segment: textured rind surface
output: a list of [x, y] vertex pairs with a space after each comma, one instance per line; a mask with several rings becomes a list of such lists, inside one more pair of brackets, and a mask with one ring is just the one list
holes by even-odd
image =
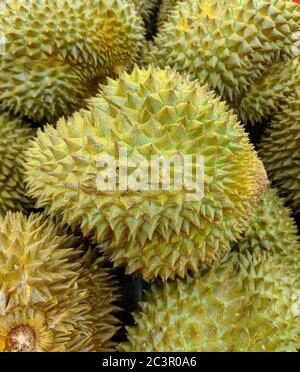
[[26, 194], [26, 188], [24, 180], [24, 166], [25, 160], [24, 155], [24, 151], [34, 133], [32, 129], [24, 123], [18, 118], [14, 118], [6, 114], [0, 114], [0, 215], [4, 215], [8, 210], [23, 211], [32, 204]]
[[299, 28], [299, 7], [291, 2], [280, 0], [265, 1], [261, 0], [230, 0], [226, 1], [210, 0], [187, 0], [177, 4], [174, 10], [170, 13], [167, 21], [163, 24], [154, 40], [147, 48], [145, 60], [161, 67], [168, 65], [180, 72], [189, 74], [192, 78], [208, 84], [210, 89], [215, 89], [223, 98], [234, 100], [240, 95], [246, 92], [253, 81], [260, 77], [261, 73], [272, 64], [293, 56], [292, 48], [295, 34]]
[[139, 10], [140, 11], [142, 16], [146, 23], [148, 23], [150, 20], [151, 16], [152, 16], [154, 11], [159, 4], [160, 2], [160, 0], [131, 0]]
[[253, 252], [261, 250], [280, 255], [289, 267], [294, 266], [297, 271], [299, 271], [300, 245], [296, 223], [289, 208], [285, 206], [285, 200], [279, 197], [277, 190], [268, 187], [257, 205], [255, 214], [244, 233], [242, 238], [237, 245], [237, 249], [241, 252]]
[[282, 62], [273, 66], [264, 73], [261, 78], [254, 82], [236, 107], [243, 122], [249, 121], [254, 124], [263, 122], [273, 115], [280, 111], [283, 105], [288, 103], [295, 96], [295, 92], [300, 88], [300, 57], [297, 57], [287, 62]]
[[160, 28], [165, 21], [167, 21], [170, 14], [170, 12], [172, 12], [175, 7], [176, 4], [179, 3], [180, 0], [162, 0], [161, 2], [161, 6], [160, 6], [157, 20], [158, 28]]
[[116, 280], [111, 274], [111, 270], [103, 267], [103, 258], [96, 259], [95, 253], [88, 251], [81, 259], [83, 269], [80, 278], [79, 285], [84, 290], [88, 289], [88, 300], [90, 308], [90, 313], [93, 323], [92, 327], [93, 337], [93, 351], [102, 352], [108, 352], [115, 351], [116, 344], [112, 339], [119, 328], [119, 322], [115, 316], [115, 313], [121, 310], [113, 304], [119, 299], [116, 290], [118, 289]]
[[46, 119], [50, 121], [67, 114], [85, 105], [84, 100], [97, 92], [97, 83], [104, 80], [107, 75], [113, 75], [123, 68], [131, 67], [140, 52], [144, 34], [143, 23], [134, 6], [125, 0], [29, 0], [25, 2], [19, 0], [1, 4], [0, 33], [6, 39], [5, 52], [0, 54], [0, 108], [25, 116], [37, 121]]
[[14, 351], [7, 348], [7, 338], [11, 330], [19, 326], [28, 326], [34, 331], [36, 338], [36, 344], [33, 351], [111, 351], [115, 345], [111, 342], [111, 338], [116, 331], [118, 322], [112, 314], [118, 309], [112, 304], [116, 299], [116, 284], [109, 271], [102, 267], [101, 259], [96, 259], [90, 250], [82, 255], [80, 241], [75, 236], [61, 235], [58, 227], [42, 215], [32, 214], [27, 218], [20, 213], [13, 214], [9, 212], [5, 218], [0, 217], [0, 292], [1, 296], [0, 307], [0, 351]]
[[[196, 82], [192, 82], [169, 69], [162, 70], [151, 67], [144, 69], [135, 68], [131, 74], [122, 73], [119, 80], [110, 80], [107, 86], [101, 86], [102, 93], [90, 101], [90, 111], [81, 111], [68, 120], [60, 119], [56, 129], [49, 126], [40, 132], [27, 153], [27, 178], [30, 195], [38, 199], [37, 206], [47, 208], [49, 214], [62, 216], [64, 221], [73, 226], [79, 225], [86, 236], [92, 236], [99, 242], [112, 238], [111, 243], [105, 250], [116, 266], [126, 266], [128, 274], [141, 272], [146, 280], [159, 276], [164, 279], [173, 278], [177, 275], [184, 277], [188, 270], [197, 271], [201, 262], [210, 264], [230, 249], [230, 243], [237, 240], [244, 229], [267, 182], [265, 171], [243, 128], [226, 105]], [[157, 190], [137, 191], [130, 189], [107, 192], [96, 187], [96, 181], [99, 171], [97, 164], [100, 155], [118, 157], [120, 148], [126, 148], [130, 157], [141, 155], [147, 158], [148, 164], [152, 155], [179, 155], [182, 160], [184, 155], [198, 155], [204, 155], [204, 198], [200, 201], [186, 201], [189, 190]]]
[[274, 186], [278, 188], [280, 192], [288, 201], [296, 213], [300, 212], [300, 92], [298, 88], [294, 93], [294, 97], [290, 97], [290, 102], [282, 106], [280, 111], [274, 116], [269, 127], [263, 137], [259, 146], [259, 152], [263, 160], [271, 182]]
[[243, 254], [232, 252], [222, 259], [221, 263], [213, 266], [207, 273], [182, 281], [170, 282], [154, 286], [140, 305], [140, 312], [135, 314], [136, 325], [128, 328], [128, 341], [120, 346], [121, 351], [146, 352], [194, 352], [283, 351], [297, 351], [299, 347], [300, 296], [299, 283], [283, 264], [279, 256], [273, 256], [265, 252], [251, 254], [247, 252]]

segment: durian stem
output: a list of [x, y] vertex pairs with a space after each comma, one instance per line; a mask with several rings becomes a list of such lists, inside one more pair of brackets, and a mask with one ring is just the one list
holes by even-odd
[[5, 352], [31, 352], [35, 350], [36, 344], [36, 334], [34, 330], [28, 325], [20, 325], [11, 329], [6, 339], [5, 348]]

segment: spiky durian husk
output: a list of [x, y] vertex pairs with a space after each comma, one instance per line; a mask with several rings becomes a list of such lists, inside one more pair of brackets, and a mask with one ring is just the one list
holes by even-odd
[[[117, 309], [112, 304], [115, 299], [115, 283], [107, 270], [102, 267], [100, 261], [94, 261], [88, 269], [86, 265], [91, 261], [92, 253], [89, 251], [81, 258], [80, 244], [77, 238], [73, 236], [60, 235], [59, 228], [41, 215], [32, 214], [27, 218], [20, 214], [13, 214], [9, 212], [5, 218], [0, 218], [0, 287], [1, 291], [0, 314], [0, 351], [104, 351], [112, 349], [111, 337], [117, 329], [117, 322], [112, 313]], [[99, 304], [95, 303], [97, 297]]]
[[[128, 1], [132, 1], [141, 15], [143, 19], [145, 25], [146, 33], [146, 39], [151, 39], [155, 30], [155, 16], [160, 4], [160, 0], [130, 0]], [[143, 57], [142, 54], [139, 62], [140, 62], [141, 65], [143, 62]]]
[[162, 0], [161, 2], [161, 6], [160, 6], [158, 15], [157, 20], [158, 28], [160, 28], [165, 21], [167, 21], [170, 14], [173, 10], [174, 9], [176, 4], [179, 3], [180, 0]]
[[143, 18], [147, 24], [149, 23], [152, 15], [156, 8], [158, 7], [160, 0], [132, 0], [141, 13], [141, 14]]
[[118, 329], [119, 322], [114, 315], [120, 309], [115, 306], [114, 303], [118, 298], [116, 291], [117, 288], [116, 281], [111, 274], [111, 270], [103, 267], [103, 258], [95, 259], [95, 252], [88, 251], [81, 259], [83, 270], [80, 276], [80, 286], [84, 289], [88, 288], [89, 292], [88, 300], [91, 308], [90, 312], [93, 320], [93, 351], [109, 352], [114, 351], [116, 346], [115, 342], [112, 339]]
[[[34, 121], [39, 122], [46, 120], [53, 122], [60, 117], [72, 113], [78, 109], [86, 106], [86, 99], [91, 96], [97, 93], [99, 82], [104, 82], [104, 77], [100, 78], [95, 73], [93, 77], [86, 75], [84, 69], [74, 66], [66, 61], [61, 61], [53, 59], [29, 61], [27, 58], [27, 63], [30, 68], [26, 74], [26, 79], [19, 80], [17, 86], [14, 81], [17, 77], [14, 73], [16, 59], [11, 59], [10, 61], [6, 61], [0, 74], [0, 86], [3, 87], [2, 94], [2, 100], [0, 97], [0, 107], [17, 115], [21, 115], [26, 116]], [[21, 74], [21, 70], [27, 68], [23, 65], [16, 68], [17, 73]], [[11, 87], [14, 83], [14, 88]]]
[[[80, 225], [84, 235], [95, 237], [98, 243], [111, 238], [111, 243], [105, 250], [116, 266], [125, 265], [128, 273], [141, 272], [146, 280], [159, 276], [164, 279], [173, 278], [176, 274], [183, 277], [189, 268], [196, 272], [201, 261], [210, 264], [230, 248], [230, 243], [238, 238], [245, 227], [259, 197], [263, 191], [267, 181], [265, 171], [243, 129], [231, 112], [227, 110], [226, 105], [196, 82], [192, 82], [169, 69], [162, 70], [151, 67], [140, 70], [137, 66], [131, 74], [123, 73], [118, 80], [110, 80], [107, 86], [102, 86], [102, 93], [90, 102], [90, 111], [81, 111], [68, 120], [60, 119], [55, 130], [51, 125], [40, 132], [27, 153], [27, 178], [30, 195], [38, 199], [38, 206], [47, 208], [50, 214], [63, 216], [63, 220], [73, 226]], [[97, 189], [96, 180], [99, 171], [96, 160], [101, 156], [108, 155], [118, 159], [118, 150], [125, 147], [129, 157], [141, 155], [146, 158], [149, 166], [152, 155], [168, 156], [177, 154], [182, 160], [185, 154], [193, 155], [194, 166], [197, 155], [204, 155], [204, 196], [202, 200], [189, 202], [187, 196], [190, 192], [185, 188], [181, 190], [146, 190], [136, 191], [128, 187], [126, 191], [118, 190], [109, 192]], [[171, 185], [175, 184], [172, 174]]]
[[287, 270], [278, 256], [272, 256], [266, 252], [241, 254], [237, 252], [232, 252], [222, 259], [221, 264], [216, 264], [207, 272], [194, 278], [189, 277], [186, 281], [176, 281], [154, 286], [140, 305], [140, 312], [134, 315], [136, 325], [128, 328], [128, 341], [120, 346], [122, 351], [172, 352], [261, 351], [297, 351], [299, 347], [300, 298], [299, 293], [299, 283], [294, 275]]
[[213, 0], [187, 0], [177, 4], [175, 8], [170, 14], [168, 19], [162, 26], [153, 43], [150, 43], [145, 56], [146, 61], [153, 63], [161, 67], [168, 65], [182, 73], [188, 73], [192, 78], [208, 84], [210, 89], [214, 89], [224, 98], [231, 100], [246, 92], [250, 85], [271, 64], [293, 55], [292, 48], [296, 31], [299, 30], [299, 7], [291, 2], [280, 0], [229, 0], [225, 1]]
[[277, 190], [268, 187], [258, 204], [256, 208], [255, 215], [251, 220], [249, 225], [245, 231], [242, 238], [238, 243], [237, 247], [240, 252], [248, 251], [253, 252], [263, 250], [271, 253], [280, 255], [289, 267], [295, 266], [295, 270], [299, 271], [300, 247], [296, 223], [292, 216], [291, 210], [285, 206], [285, 200], [278, 196]]
[[0, 114], [0, 215], [5, 214], [7, 210], [21, 210], [23, 211], [32, 204], [26, 194], [26, 189], [24, 179], [24, 164], [25, 160], [24, 155], [24, 151], [34, 133], [32, 129], [24, 123], [18, 118], [14, 118], [6, 114]]
[[280, 192], [287, 200], [296, 212], [300, 212], [300, 91], [296, 90], [295, 97], [290, 97], [290, 102], [281, 107], [281, 111], [275, 115], [259, 146], [259, 152], [263, 160], [271, 182], [278, 188]]
[[97, 89], [97, 83], [102, 80], [108, 75], [114, 75], [120, 69], [130, 67], [140, 53], [143, 37], [143, 23], [134, 6], [125, 0], [30, 0], [24, 1], [18, 0], [1, 4], [0, 23], [0, 33], [6, 39], [5, 51], [0, 56], [0, 108], [29, 117], [37, 121], [45, 119], [53, 120], [64, 114], [70, 114], [73, 110], [84, 106], [84, 99], [93, 95]]
[[295, 92], [300, 86], [300, 57], [297, 57], [287, 62], [282, 62], [273, 66], [264, 73], [261, 78], [254, 82], [241, 100], [236, 106], [237, 109], [241, 118], [244, 122], [248, 121], [253, 124], [262, 122], [279, 111], [283, 105], [289, 102], [295, 94]]

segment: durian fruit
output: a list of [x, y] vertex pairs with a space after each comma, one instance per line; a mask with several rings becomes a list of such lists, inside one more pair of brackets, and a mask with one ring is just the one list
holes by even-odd
[[220, 264], [216, 264], [207, 272], [184, 281], [180, 280], [155, 285], [147, 294], [146, 298], [140, 305], [140, 312], [134, 314], [136, 325], [128, 328], [128, 341], [120, 346], [121, 351], [148, 352], [250, 352], [297, 351], [299, 347], [300, 296], [299, 283], [296, 278], [282, 262], [278, 255], [273, 256], [266, 252], [243, 253], [231, 252], [223, 258]]
[[297, 214], [300, 212], [300, 90], [296, 90], [294, 98], [290, 98], [290, 102], [285, 104], [277, 114], [273, 118], [269, 127], [263, 137], [259, 146], [259, 152], [263, 160], [271, 182], [278, 188], [280, 192], [288, 201]]
[[[196, 271], [202, 262], [210, 264], [230, 249], [230, 243], [238, 239], [246, 226], [255, 206], [267, 183], [266, 173], [243, 128], [226, 105], [196, 81], [190, 81], [170, 69], [161, 70], [150, 66], [146, 69], [135, 68], [131, 74], [122, 73], [118, 80], [109, 80], [108, 85], [101, 87], [101, 94], [90, 101], [90, 111], [80, 111], [68, 120], [62, 119], [58, 121], [56, 129], [50, 126], [39, 132], [27, 153], [27, 181], [30, 195], [37, 199], [37, 206], [47, 208], [49, 214], [63, 216], [63, 221], [75, 228], [79, 224], [85, 236], [93, 236], [98, 243], [111, 239], [111, 244], [104, 249], [116, 266], [127, 266], [127, 273], [142, 273], [146, 281], [159, 276], [164, 279], [185, 276], [188, 270]], [[97, 179], [102, 169], [98, 164], [99, 159], [111, 156], [123, 173], [125, 164], [120, 156], [120, 149], [127, 152], [127, 161], [133, 161], [134, 157], [144, 157], [142, 163], [149, 177], [139, 182], [140, 187], [133, 187], [131, 182], [140, 170], [134, 166], [129, 171], [130, 178], [116, 176], [116, 188], [97, 186]], [[152, 173], [153, 156], [159, 156], [171, 161], [176, 156], [183, 165], [186, 155], [190, 156], [190, 166], [183, 170], [196, 183], [198, 188], [178, 187], [175, 171], [170, 172], [170, 191], [165, 186], [163, 171], [157, 172], [158, 181], [153, 190], [149, 169]], [[197, 155], [203, 155], [203, 166], [197, 162]], [[197, 181], [195, 167], [201, 168]], [[203, 186], [200, 180], [203, 173]], [[201, 199], [201, 190], [205, 195]]]
[[154, 40], [147, 49], [145, 57], [146, 61], [161, 67], [168, 65], [180, 72], [189, 74], [192, 78], [208, 84], [210, 89], [214, 89], [225, 99], [234, 101], [248, 90], [253, 81], [257, 78], [273, 63], [293, 57], [293, 46], [296, 33], [299, 29], [300, 25], [299, 21], [300, 11], [298, 6], [290, 1], [276, 0], [187, 0], [178, 3], [170, 13], [167, 21], [163, 24]]
[[116, 343], [112, 340], [119, 328], [119, 322], [115, 315], [120, 310], [114, 303], [120, 298], [116, 293], [117, 288], [117, 283], [111, 274], [111, 270], [104, 267], [104, 259], [95, 257], [95, 253], [89, 250], [81, 259], [83, 269], [78, 282], [79, 286], [85, 291], [88, 289], [88, 301], [90, 309], [90, 313], [93, 323], [93, 327], [92, 329], [93, 335], [92, 339], [93, 343], [93, 351], [108, 352], [115, 351]]
[[274, 65], [263, 74], [262, 77], [253, 83], [247, 92], [236, 106], [237, 109], [241, 118], [244, 122], [248, 121], [253, 124], [265, 122], [269, 116], [270, 117], [278, 112], [284, 104], [288, 103], [295, 94], [295, 91], [300, 88], [300, 58], [299, 56], [286, 62], [282, 62]]
[[5, 50], [0, 55], [0, 108], [29, 118], [36, 121], [48, 120], [52, 121], [63, 115], [67, 115], [86, 104], [84, 99], [96, 94], [99, 81], [103, 81], [107, 75], [115, 75], [121, 69], [131, 67], [139, 54], [142, 46], [144, 30], [143, 21], [133, 5], [126, 0], [29, 0], [25, 1], [18, 0], [14, 1], [6, 1], [1, 5], [0, 20], [0, 31], [4, 44]]
[[75, 236], [61, 235], [58, 226], [49, 221], [42, 215], [32, 214], [27, 218], [20, 213], [9, 213], [4, 217], [0, 219], [0, 291], [1, 295], [0, 308], [0, 351], [17, 351], [21, 352], [36, 351], [112, 351], [114, 344], [111, 339], [117, 329], [118, 321], [114, 318], [113, 314], [117, 309], [113, 304], [116, 298], [115, 289], [115, 281], [108, 270], [102, 267], [101, 259], [93, 259], [92, 251], [88, 251], [82, 256], [79, 241]]
[[[151, 39], [153, 36], [154, 31], [155, 33], [156, 14], [159, 8], [160, 2], [160, 0], [130, 0], [128, 1], [132, 1], [141, 15], [143, 19], [146, 31], [146, 39]], [[139, 64], [143, 64], [143, 58], [142, 54], [139, 62], [141, 63]]]
[[149, 24], [151, 18], [155, 10], [158, 6], [160, 2], [160, 0], [132, 0], [141, 13], [142, 16], [146, 24]]
[[243, 235], [242, 239], [238, 242], [237, 247], [240, 252], [253, 252], [262, 250], [279, 255], [290, 268], [294, 265], [296, 271], [299, 271], [300, 253], [300, 246], [296, 223], [292, 216], [291, 210], [285, 206], [285, 200], [279, 197], [277, 190], [270, 187], [268, 187], [257, 205], [255, 214]]
[[31, 206], [30, 200], [26, 195], [26, 189], [24, 179], [24, 164], [25, 162], [24, 151], [34, 133], [32, 129], [24, 123], [18, 118], [14, 118], [7, 114], [0, 114], [0, 215], [4, 215], [7, 210], [20, 210], [25, 211], [27, 207]]
[[164, 22], [169, 19], [170, 12], [172, 12], [175, 7], [175, 5], [181, 0], [162, 0], [157, 19], [158, 28], [161, 27]]

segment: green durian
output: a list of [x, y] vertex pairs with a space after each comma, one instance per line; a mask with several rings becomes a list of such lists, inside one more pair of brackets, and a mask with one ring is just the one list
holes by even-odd
[[111, 351], [115, 346], [111, 339], [117, 330], [118, 322], [113, 314], [118, 309], [112, 304], [116, 299], [116, 284], [109, 271], [102, 266], [102, 259], [96, 259], [90, 250], [82, 254], [79, 239], [74, 236], [61, 235], [58, 226], [47, 220], [43, 215], [31, 214], [28, 218], [20, 213], [9, 213], [4, 218], [0, 217], [0, 291], [1, 295], [0, 308], [0, 351]]
[[133, 5], [126, 0], [30, 0], [17, 0], [12, 2], [7, 1], [2, 4], [0, 14], [0, 32], [5, 44], [5, 50], [0, 55], [0, 108], [29, 118], [36, 121], [48, 120], [52, 121], [63, 115], [67, 115], [84, 105], [84, 99], [96, 94], [99, 82], [104, 80], [107, 75], [115, 75], [121, 69], [130, 67], [139, 55], [143, 40], [144, 30], [143, 22]]
[[127, 328], [128, 334], [128, 341], [120, 346], [121, 351], [140, 352], [245, 352], [298, 351], [299, 347], [300, 298], [299, 283], [295, 276], [282, 262], [279, 256], [264, 252], [255, 252], [251, 254], [247, 250], [244, 254], [232, 252], [225, 256], [220, 263], [216, 264], [207, 272], [188, 278], [184, 281], [180, 280], [155, 285], [147, 294], [145, 299], [140, 305], [140, 311], [134, 315], [136, 325]]
[[238, 104], [235, 106], [241, 118], [244, 122], [248, 121], [253, 124], [258, 123], [262, 123], [282, 109], [280, 108], [289, 102], [295, 95], [296, 90], [300, 88], [300, 58], [299, 56], [287, 62], [282, 62], [271, 67], [263, 74], [261, 78], [254, 82]]
[[228, 0], [224, 1], [214, 0], [188, 0], [178, 3], [170, 13], [167, 21], [163, 24], [154, 40], [146, 49], [145, 61], [161, 67], [168, 65], [182, 73], [188, 73], [192, 79], [199, 79], [202, 83], [207, 83], [210, 89], [214, 89], [226, 100], [235, 100], [249, 89], [254, 80], [260, 77], [262, 73], [272, 64], [292, 57], [296, 33], [299, 29], [300, 8], [295, 4], [289, 1], [277, 0]]
[[294, 93], [294, 97], [290, 97], [290, 102], [286, 103], [276, 115], [272, 119], [270, 126], [266, 131], [259, 145], [259, 152], [264, 163], [269, 177], [274, 186], [278, 188], [280, 192], [287, 200], [296, 213], [300, 213], [300, 91], [298, 88]]
[[0, 215], [4, 215], [9, 210], [18, 210], [25, 211], [28, 206], [29, 208], [32, 204], [26, 194], [26, 189], [24, 179], [24, 161], [25, 163], [24, 151], [35, 131], [18, 118], [14, 118], [7, 114], [0, 114]]
[[257, 205], [255, 214], [244, 233], [242, 238], [237, 245], [237, 249], [241, 252], [267, 251], [273, 254], [279, 255], [290, 268], [294, 265], [296, 272], [299, 271], [300, 253], [300, 245], [296, 223], [289, 208], [285, 206], [285, 200], [278, 196], [277, 190], [268, 187]]
[[[116, 266], [126, 266], [128, 274], [141, 272], [146, 280], [159, 276], [164, 279], [173, 278], [177, 275], [184, 277], [188, 270], [197, 271], [202, 262], [210, 264], [230, 249], [230, 243], [236, 241], [245, 228], [259, 198], [267, 183], [266, 173], [243, 128], [226, 105], [196, 81], [190, 81], [170, 69], [163, 70], [150, 67], [146, 69], [135, 68], [131, 74], [122, 73], [118, 80], [109, 80], [108, 85], [101, 87], [101, 93], [90, 101], [90, 111], [81, 110], [68, 120], [62, 119], [58, 121], [56, 129], [50, 126], [39, 131], [27, 154], [27, 178], [29, 194], [37, 199], [37, 206], [47, 208], [49, 214], [62, 216], [63, 220], [73, 227], [80, 226], [85, 236], [93, 236], [98, 243], [111, 239], [111, 244], [104, 249]], [[149, 190], [132, 188], [128, 182], [124, 190], [117, 188], [113, 191], [98, 188], [96, 182], [100, 169], [97, 165], [100, 156], [110, 156], [120, 163], [119, 148], [125, 148], [130, 159], [134, 156], [144, 156], [148, 171], [151, 166], [152, 156], [177, 156], [183, 161], [185, 155], [192, 156], [191, 164], [195, 170], [197, 154], [204, 156], [203, 177], [204, 198], [188, 201], [191, 191], [186, 187], [179, 189], [175, 187], [175, 172], [170, 175], [172, 188], [168, 190], [160, 186], [155, 191], [149, 187], [150, 176], [145, 182]], [[163, 175], [159, 173], [159, 184], [164, 185]], [[193, 181], [197, 176], [192, 172]]]

